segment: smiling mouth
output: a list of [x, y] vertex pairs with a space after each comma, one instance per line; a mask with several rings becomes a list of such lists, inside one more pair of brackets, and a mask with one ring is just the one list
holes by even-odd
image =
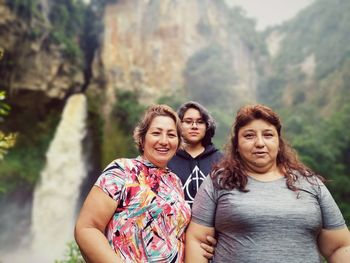
[[156, 149], [157, 152], [161, 153], [165, 154], [163, 153], [168, 153], [169, 151], [169, 149], [165, 149], [161, 148], [163, 149]]

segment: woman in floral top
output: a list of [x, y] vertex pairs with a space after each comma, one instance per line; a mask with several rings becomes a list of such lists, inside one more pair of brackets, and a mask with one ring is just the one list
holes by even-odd
[[184, 232], [190, 220], [191, 211], [185, 201], [179, 178], [166, 167], [168, 162], [174, 155], [180, 144], [180, 129], [178, 117], [170, 107], [163, 105], [155, 105], [148, 109], [143, 119], [136, 128], [134, 132], [134, 137], [141, 156], [134, 159], [118, 159], [112, 162], [101, 174], [85, 201], [77, 221], [75, 232], [75, 237], [86, 262], [184, 262]]

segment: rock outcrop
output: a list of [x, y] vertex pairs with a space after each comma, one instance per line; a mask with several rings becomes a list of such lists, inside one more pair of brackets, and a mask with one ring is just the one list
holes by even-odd
[[129, 89], [139, 93], [141, 101], [148, 103], [153, 102], [164, 94], [173, 94], [183, 87], [184, 83], [183, 73], [189, 58], [202, 49], [213, 43], [218, 43], [225, 48], [230, 59], [232, 74], [237, 76], [237, 80], [231, 89], [235, 89], [244, 95], [244, 100], [255, 101], [257, 77], [253, 55], [240, 39], [238, 35], [233, 35], [227, 31], [228, 21], [228, 14], [223, 4], [212, 0], [198, 0], [194, 1], [176, 0], [156, 0], [152, 1], [138, 0], [122, 0], [106, 5], [103, 18], [104, 29], [100, 48], [96, 53], [93, 65], [93, 78], [89, 88], [103, 89], [105, 93], [106, 111], [108, 112], [114, 102], [114, 94], [116, 89]]
[[[0, 63], [0, 67], [1, 89], [6, 89], [10, 94], [15, 94], [18, 96], [23, 93], [33, 92], [42, 96], [46, 96], [48, 100], [53, 99], [63, 99], [68, 94], [79, 90], [84, 82], [83, 72], [79, 66], [83, 62], [79, 61], [73, 62], [63, 56], [62, 49], [59, 45], [52, 44], [47, 41], [50, 28], [50, 25], [47, 19], [39, 19], [33, 18], [28, 21], [18, 16], [10, 10], [4, 1], [0, 1], [0, 34], [7, 37], [0, 38], [0, 47], [3, 53], [3, 57]], [[15, 99], [18, 101], [19, 97]]]

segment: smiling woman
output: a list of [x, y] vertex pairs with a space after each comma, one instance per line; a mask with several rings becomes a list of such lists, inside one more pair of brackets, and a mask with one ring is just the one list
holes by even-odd
[[165, 105], [156, 105], [150, 107], [146, 112], [143, 118], [134, 130], [134, 138], [140, 154], [137, 158], [131, 159], [122, 158], [114, 160], [111, 164], [107, 166], [96, 182], [84, 203], [76, 224], [75, 237], [86, 262], [184, 262], [184, 235], [191, 213], [189, 206], [185, 202], [180, 179], [166, 167], [168, 162], [174, 155], [180, 144], [180, 124], [176, 113], [169, 107]]

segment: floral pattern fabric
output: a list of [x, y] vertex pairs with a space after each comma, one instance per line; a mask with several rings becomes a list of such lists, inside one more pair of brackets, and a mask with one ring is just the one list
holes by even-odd
[[184, 232], [190, 220], [191, 215], [191, 211], [184, 199], [181, 182], [179, 178], [167, 168], [162, 169], [155, 166], [141, 157], [134, 159], [118, 159], [112, 162], [103, 172], [98, 179], [95, 185], [99, 187], [112, 198], [118, 202], [118, 206], [114, 215], [108, 225], [105, 234], [110, 244], [117, 254], [127, 262], [184, 262]]

